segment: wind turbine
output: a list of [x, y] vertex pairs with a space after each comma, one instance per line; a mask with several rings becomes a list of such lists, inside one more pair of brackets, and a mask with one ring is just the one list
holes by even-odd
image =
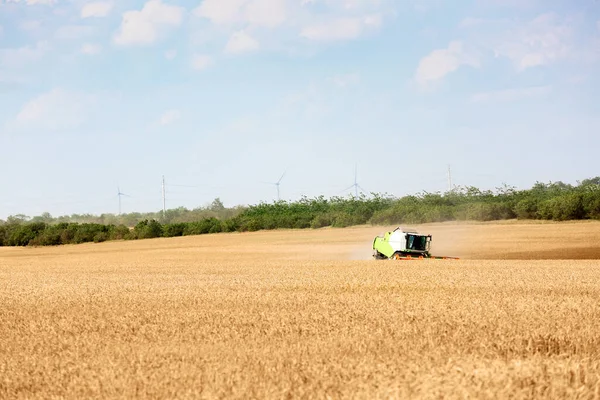
[[343, 190], [344, 192], [350, 189], [354, 188], [355, 190], [355, 197], [358, 198], [358, 191], [359, 189], [364, 192], [366, 192], [366, 190], [359, 185], [357, 179], [357, 165], [355, 165], [355, 175], [354, 184]]
[[117, 195], [119, 199], [119, 215], [121, 215], [121, 196], [132, 197], [120, 191], [120, 187], [118, 185], [118, 193]]
[[280, 201], [280, 186], [281, 182], [285, 175], [287, 171], [285, 171], [277, 182], [264, 182], [270, 184], [271, 184], [276, 186], [277, 190], [277, 200]]

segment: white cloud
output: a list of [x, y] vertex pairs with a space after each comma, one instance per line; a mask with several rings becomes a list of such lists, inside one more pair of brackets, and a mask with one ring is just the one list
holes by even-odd
[[360, 81], [360, 75], [356, 73], [350, 73], [348, 74], [342, 74], [336, 75], [331, 78], [331, 80], [333, 84], [341, 88], [343, 88], [351, 86], [359, 83]]
[[146, 45], [151, 44], [157, 41], [162, 30], [169, 27], [176, 27], [182, 24], [183, 18], [183, 8], [181, 7], [164, 4], [159, 0], [149, 0], [144, 6], [141, 11], [128, 11], [123, 14], [121, 26], [114, 38], [114, 42], [119, 45]]
[[510, 19], [500, 18], [480, 18], [466, 17], [459, 23], [459, 27], [467, 29], [468, 28], [478, 28], [482, 26], [489, 26], [501, 24], [505, 24], [510, 22]]
[[173, 49], [165, 51], [164, 55], [167, 60], [173, 60], [177, 55], [177, 50]]
[[[380, 0], [303, 0], [301, 3], [302, 6], [309, 6], [315, 4], [322, 8], [324, 6], [334, 10], [357, 11], [363, 12], [361, 11], [377, 8], [381, 8], [382, 5], [387, 2], [392, 2], [394, 1]], [[412, 0], [415, 1], [425, 1], [423, 0]], [[431, 0], [424, 0], [427, 1], [433, 1]]]
[[335, 17], [330, 19], [326, 19], [317, 23], [310, 23], [301, 30], [300, 36], [313, 41], [330, 42], [355, 39], [359, 37], [369, 30], [375, 30], [381, 27], [383, 20], [383, 15], [377, 14], [368, 14], [358, 17]]
[[71, 92], [61, 89], [55, 89], [47, 93], [42, 94], [26, 103], [17, 115], [15, 121], [15, 126], [23, 128], [35, 128], [53, 130], [69, 129], [78, 127], [86, 120], [88, 108], [90, 104], [91, 98], [81, 93]]
[[96, 1], [98, 2], [93, 2], [85, 4], [82, 8], [80, 14], [81, 18], [100, 17], [105, 17], [109, 15], [113, 8], [113, 3], [109, 1]]
[[489, 102], [510, 102], [525, 98], [537, 97], [549, 94], [552, 90], [552, 86], [535, 86], [537, 87], [519, 88], [514, 88], [495, 91], [477, 93], [472, 96], [471, 100], [478, 103]]
[[465, 65], [475, 67], [479, 67], [479, 60], [475, 55], [471, 54], [465, 50], [462, 42], [458, 41], [454, 41], [449, 44], [448, 48], [435, 50], [421, 60], [418, 66], [415, 77], [417, 82], [421, 85], [425, 85], [442, 79], [448, 74], [457, 70], [460, 66]]
[[81, 46], [81, 53], [88, 55], [95, 55], [100, 53], [102, 49], [102, 47], [101, 46], [96, 44], [87, 43]]
[[229, 24], [238, 22], [241, 17], [240, 9], [249, 1], [247, 0], [205, 0], [194, 10], [194, 14], [200, 17], [206, 18], [217, 24]]
[[225, 47], [225, 53], [232, 54], [237, 54], [250, 52], [258, 50], [260, 46], [259, 42], [244, 31], [239, 31], [232, 34], [228, 42]]
[[494, 48], [496, 56], [506, 57], [512, 61], [518, 71], [522, 71], [529, 68], [546, 65], [567, 57], [571, 54], [572, 48], [571, 44], [573, 29], [567, 22], [559, 20], [558, 16], [554, 14], [543, 14], [521, 27], [509, 33], [505, 39], [498, 45]]
[[248, 23], [252, 25], [270, 28], [276, 27], [282, 24], [286, 21], [286, 0], [254, 0], [249, 2], [245, 10], [245, 18]]
[[[52, 5], [57, 3], [57, 0], [25, 0], [26, 5]], [[19, 3], [23, 1], [24, 0], [8, 0], [5, 2], [10, 3]]]
[[196, 70], [201, 71], [199, 70], [204, 70], [211, 66], [213, 63], [213, 58], [207, 55], [197, 54], [193, 56], [192, 61], [192, 67]]
[[168, 125], [180, 119], [181, 117], [181, 112], [178, 110], [173, 109], [165, 112], [163, 114], [160, 118], [159, 123], [164, 126], [164, 125]]
[[16, 68], [29, 65], [34, 62], [40, 59], [51, 49], [47, 42], [43, 41], [38, 43], [34, 46], [28, 46], [12, 49], [0, 49], [0, 67], [11, 67]]
[[422, 13], [428, 12], [442, 5], [445, 0], [412, 0], [412, 8], [416, 11]]
[[550, 66], [562, 62], [566, 62], [572, 65], [590, 65], [598, 62], [600, 55], [597, 50], [600, 39], [597, 35], [590, 35], [584, 28], [588, 18], [582, 14], [568, 14], [546, 13], [530, 20], [512, 19], [501, 18], [484, 20], [468, 19], [462, 21], [461, 28], [477, 28], [466, 32], [471, 35], [469, 42], [491, 51], [497, 59], [508, 60], [517, 72], [522, 72], [532, 68]]
[[503, 7], [510, 8], [525, 9], [532, 8], [537, 6], [545, 0], [476, 0], [475, 4], [485, 7]]
[[235, 23], [271, 28], [277, 27], [286, 21], [287, 13], [286, 0], [204, 0], [194, 11], [194, 15], [208, 19], [213, 23], [218, 25], [237, 24]]
[[364, 21], [363, 22], [366, 27], [370, 27], [379, 28], [382, 26], [383, 22], [383, 16], [380, 14], [372, 14], [364, 17]]
[[359, 37], [363, 28], [363, 22], [358, 18], [338, 18], [331, 21], [324, 22], [307, 26], [303, 28], [300, 35], [305, 38], [316, 41], [333, 41], [351, 39]]
[[[225, 34], [230, 36], [230, 44], [226, 47], [231, 50], [239, 39], [247, 39], [242, 36], [232, 34], [243, 32], [251, 36], [252, 41], [246, 40], [249, 49], [255, 50], [256, 44], [260, 43], [260, 49], [277, 49], [298, 54], [303, 53], [303, 48], [315, 48], [313, 42], [332, 42], [355, 39], [367, 33], [375, 31], [383, 25], [385, 15], [393, 15], [393, 11], [397, 6], [395, 0], [228, 0], [204, 0], [193, 11], [194, 16], [209, 20], [215, 29], [205, 29], [201, 36], [203, 41], [208, 37]], [[210, 31], [213, 35], [207, 35], [205, 31]]]

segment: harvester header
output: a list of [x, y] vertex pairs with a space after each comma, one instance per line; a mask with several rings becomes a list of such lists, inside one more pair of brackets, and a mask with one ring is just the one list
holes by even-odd
[[416, 259], [459, 259], [455, 257], [437, 256], [431, 255], [430, 251], [432, 235], [428, 234], [420, 234], [413, 230], [405, 230], [399, 227], [394, 230], [386, 233], [383, 237], [379, 236], [375, 237], [373, 244], [373, 257], [380, 260], [383, 259], [409, 260]]

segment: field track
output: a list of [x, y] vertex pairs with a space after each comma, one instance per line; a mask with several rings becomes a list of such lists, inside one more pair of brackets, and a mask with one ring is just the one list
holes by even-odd
[[0, 248], [0, 398], [363, 398], [567, 398], [600, 399], [600, 222], [546, 223], [508, 223], [454, 223], [413, 226], [434, 235], [433, 254], [462, 257], [460, 261], [376, 261], [371, 258], [371, 241], [391, 227], [374, 227], [222, 234], [179, 238], [39, 248]]

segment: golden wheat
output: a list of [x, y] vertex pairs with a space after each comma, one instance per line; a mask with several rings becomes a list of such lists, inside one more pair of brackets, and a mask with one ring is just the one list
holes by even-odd
[[529, 224], [499, 224], [442, 224], [417, 227], [434, 233], [434, 254], [463, 256], [461, 261], [370, 261], [371, 238], [386, 228], [359, 228], [224, 234], [181, 238], [30, 249], [0, 249], [0, 398], [368, 398], [600, 398], [600, 263], [596, 260], [538, 260], [542, 258], [593, 258], [600, 250], [600, 223]]

